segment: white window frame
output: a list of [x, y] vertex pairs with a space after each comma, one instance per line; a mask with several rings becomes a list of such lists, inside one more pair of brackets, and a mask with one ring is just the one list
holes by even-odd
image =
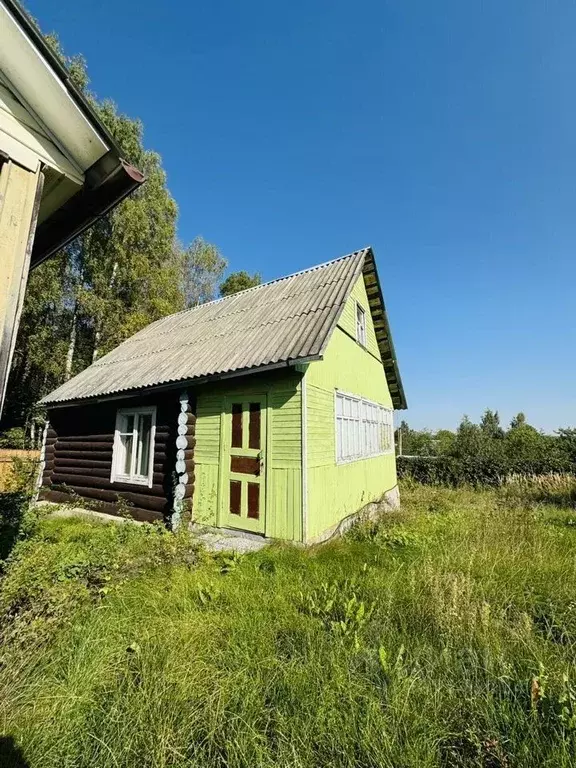
[[356, 302], [356, 338], [359, 344], [365, 348], [366, 348], [367, 344], [366, 339], [366, 312], [360, 303]]
[[334, 400], [335, 459], [337, 465], [350, 463], [377, 456], [394, 454], [394, 438], [393, 409], [354, 394], [335, 389]]
[[[155, 438], [156, 421], [156, 406], [117, 409], [111, 473], [110, 482], [114, 482], [152, 487], [153, 481], [153, 473]], [[151, 415], [150, 449], [149, 453], [148, 472], [146, 476], [133, 473], [127, 475], [119, 470], [123, 465], [124, 453], [120, 435], [125, 432], [123, 428], [123, 421], [129, 416], [134, 416], [131, 463], [132, 470], [137, 466], [137, 455], [140, 442], [139, 438], [138, 419], [139, 415]]]

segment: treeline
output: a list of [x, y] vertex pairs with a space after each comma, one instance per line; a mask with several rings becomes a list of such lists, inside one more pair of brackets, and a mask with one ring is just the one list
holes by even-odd
[[142, 123], [119, 113], [113, 102], [99, 100], [89, 92], [86, 65], [82, 57], [66, 58], [56, 38], [49, 35], [48, 41], [68, 68], [73, 81], [86, 95], [129, 161], [145, 174], [147, 183], [54, 257], [37, 268], [30, 276], [11, 373], [1, 430], [0, 442], [13, 448], [36, 442], [43, 415], [36, 405], [41, 397], [80, 371], [146, 325], [166, 315], [260, 283], [260, 276], [237, 271], [224, 279], [227, 263], [217, 247], [198, 237], [189, 245], [180, 244], [177, 237], [177, 206], [168, 189], [160, 155], [144, 148]]
[[456, 431], [442, 430], [435, 432], [411, 429], [404, 420], [396, 431], [396, 443], [398, 455], [398, 472], [400, 477], [409, 477], [424, 483], [438, 483], [452, 485], [467, 483], [475, 485], [497, 485], [512, 474], [537, 475], [553, 473], [576, 473], [576, 429], [561, 428], [553, 435], [543, 433], [527, 423], [525, 415], [521, 413], [514, 417], [507, 428], [502, 427], [498, 412], [486, 409], [479, 423], [474, 423], [465, 415]]

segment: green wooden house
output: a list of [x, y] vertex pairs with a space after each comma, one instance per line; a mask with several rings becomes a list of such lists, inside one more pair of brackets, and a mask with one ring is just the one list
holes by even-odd
[[137, 519], [179, 518], [187, 507], [195, 523], [253, 532], [267, 537], [307, 543], [321, 540], [370, 503], [384, 499], [398, 503], [392, 410], [406, 408], [406, 404], [372, 249], [367, 248], [322, 265], [162, 319], [151, 324], [45, 398], [49, 418], [43, 454], [44, 467], [41, 496], [56, 501], [65, 501], [70, 493], [98, 502], [113, 513], [122, 497]]

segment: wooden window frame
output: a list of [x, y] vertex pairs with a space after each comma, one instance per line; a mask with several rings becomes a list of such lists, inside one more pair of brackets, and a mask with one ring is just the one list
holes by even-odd
[[[110, 482], [153, 487], [153, 472], [157, 406], [148, 406], [146, 407], [123, 408], [117, 410]], [[143, 415], [151, 415], [150, 445], [147, 475], [139, 475], [134, 472], [137, 465], [137, 454], [140, 443], [139, 432], [139, 418]], [[132, 449], [130, 462], [131, 470], [129, 475], [118, 470], [123, 465], [124, 453], [121, 441], [121, 435], [127, 431], [123, 428], [124, 420], [130, 416], [134, 416], [134, 421], [132, 433]]]
[[393, 409], [357, 395], [335, 389], [334, 402], [335, 459], [337, 465], [346, 464], [383, 455], [390, 455], [394, 453], [393, 425]]
[[366, 331], [366, 312], [360, 303], [356, 302], [356, 340], [362, 347], [367, 348]]

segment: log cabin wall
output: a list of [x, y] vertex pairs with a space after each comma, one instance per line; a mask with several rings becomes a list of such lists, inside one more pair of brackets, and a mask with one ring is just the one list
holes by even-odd
[[[178, 415], [180, 411], [179, 392], [172, 391], [162, 394], [68, 407], [51, 409], [48, 415], [49, 423], [46, 440], [44, 469], [40, 498], [61, 503], [73, 501], [75, 495], [96, 503], [105, 513], [118, 514], [125, 505], [118, 506], [119, 496], [129, 503], [129, 514], [136, 519], [148, 521], [163, 520], [171, 515], [177, 478], [175, 473], [178, 429]], [[133, 407], [157, 406], [154, 449], [152, 487], [111, 481], [112, 458], [117, 409]]]

